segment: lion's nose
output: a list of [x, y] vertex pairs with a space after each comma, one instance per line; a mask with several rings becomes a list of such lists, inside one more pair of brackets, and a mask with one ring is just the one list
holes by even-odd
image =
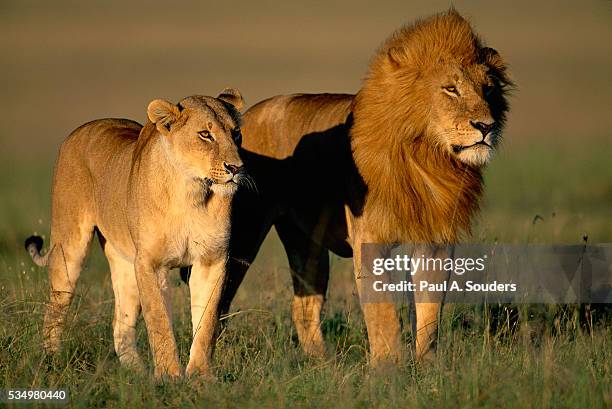
[[223, 162], [224, 169], [229, 173], [233, 175], [235, 175], [239, 173], [243, 167], [243, 165], [236, 165], [230, 164], [226, 162]]
[[488, 123], [488, 124], [484, 122], [475, 122], [470, 120], [470, 123], [473, 127], [481, 132], [484, 138], [489, 134], [495, 125], [495, 122]]

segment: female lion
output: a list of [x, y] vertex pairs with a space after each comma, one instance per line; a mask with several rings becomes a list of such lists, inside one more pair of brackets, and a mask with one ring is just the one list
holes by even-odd
[[62, 144], [54, 175], [52, 201], [51, 244], [46, 256], [41, 256], [42, 238], [34, 236], [26, 240], [26, 248], [38, 265], [48, 265], [51, 294], [44, 321], [45, 348], [50, 352], [59, 350], [61, 331], [89, 245], [96, 231], [110, 265], [115, 301], [115, 310], [113, 323], [115, 348], [121, 363], [139, 369], [144, 368], [135, 343], [135, 326], [141, 305], [155, 364], [156, 378], [181, 376], [176, 343], [172, 331], [171, 312], [168, 295], [168, 272], [172, 268], [194, 264], [190, 282], [193, 339], [186, 374], [209, 375], [221, 291], [225, 280], [232, 197], [239, 183], [244, 180], [243, 165], [238, 153], [241, 136], [239, 124], [243, 100], [238, 90], [226, 89], [216, 98], [205, 96], [191, 96], [175, 104], [160, 99], [150, 102], [147, 111], [149, 122], [144, 126], [126, 119], [103, 119], [87, 123], [74, 131]]

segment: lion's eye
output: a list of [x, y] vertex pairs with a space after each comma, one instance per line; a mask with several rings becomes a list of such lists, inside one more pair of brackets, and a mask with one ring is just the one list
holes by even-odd
[[199, 131], [198, 134], [200, 138], [201, 139], [207, 141], [214, 141], [214, 138], [210, 132], [211, 131], [205, 130], [201, 131]]
[[459, 93], [456, 87], [451, 85], [447, 85], [449, 86], [444, 86], [443, 89], [446, 93], [456, 95], [454, 96], [459, 96]]

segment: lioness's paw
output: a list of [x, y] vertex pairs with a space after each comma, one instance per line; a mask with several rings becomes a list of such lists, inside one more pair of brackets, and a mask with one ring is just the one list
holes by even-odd
[[183, 376], [182, 372], [178, 366], [173, 366], [169, 368], [160, 367], [156, 367], [155, 370], [154, 375], [156, 382], [161, 383], [171, 383], [176, 382], [181, 380]]
[[417, 353], [417, 357], [416, 358], [418, 363], [424, 366], [429, 366], [433, 365], [436, 361], [437, 354], [435, 348], [429, 348], [428, 350], [420, 353]]
[[60, 349], [60, 340], [58, 339], [48, 339], [48, 338], [43, 341], [42, 345], [45, 352], [49, 355], [54, 355], [58, 353]]
[[155, 383], [160, 384], [169, 384], [176, 383], [182, 380], [182, 375], [178, 374], [173, 374], [165, 373], [159, 374], [157, 373], [154, 375]]
[[121, 365], [128, 369], [132, 371], [143, 375], [146, 371], [145, 365], [139, 355], [129, 355], [125, 354], [119, 358]]
[[196, 383], [213, 382], [215, 379], [213, 372], [209, 366], [199, 366], [190, 362], [187, 366], [185, 373], [186, 377], [192, 382]]

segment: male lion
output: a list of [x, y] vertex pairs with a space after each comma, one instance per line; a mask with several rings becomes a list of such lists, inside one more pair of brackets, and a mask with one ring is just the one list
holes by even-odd
[[154, 359], [156, 377], [180, 377], [181, 373], [173, 330], [168, 294], [168, 273], [171, 268], [193, 264], [194, 268], [190, 281], [193, 339], [186, 373], [209, 375], [220, 296], [225, 279], [230, 226], [231, 201], [237, 185], [244, 179], [243, 164], [238, 152], [241, 136], [239, 125], [242, 98], [238, 90], [226, 89], [216, 98], [205, 96], [191, 96], [175, 104], [159, 99], [151, 102], [147, 110], [149, 122], [144, 126], [126, 119], [104, 119], [90, 122], [76, 129], [62, 144], [54, 174], [50, 250], [41, 257], [42, 239], [38, 236], [26, 240], [26, 248], [38, 265], [48, 264], [51, 295], [44, 321], [45, 348], [51, 353], [58, 349], [66, 315], [90, 243], [96, 231], [109, 263], [115, 299], [113, 326], [115, 349], [122, 364], [141, 369], [143, 365], [136, 348], [135, 327], [141, 304]]
[[[505, 97], [510, 83], [504, 62], [495, 50], [484, 46], [463, 17], [452, 10], [399, 29], [387, 39], [372, 60], [361, 90], [355, 95], [329, 94], [277, 96], [259, 103], [244, 114], [244, 139], [242, 156], [257, 182], [260, 195], [239, 191], [234, 210], [234, 219], [230, 250], [232, 255], [229, 284], [222, 301], [226, 309], [269, 229], [274, 225], [287, 252], [295, 291], [292, 312], [300, 343], [307, 353], [318, 356], [324, 353], [320, 316], [327, 288], [329, 269], [328, 250], [345, 257], [353, 256], [357, 288], [360, 289], [361, 247], [363, 243], [454, 243], [469, 233], [471, 221], [478, 208], [483, 184], [481, 169], [489, 160], [500, 139], [508, 104]], [[400, 324], [394, 305], [389, 303], [362, 303], [368, 334], [372, 363], [397, 359], [400, 349]], [[440, 302], [416, 304], [416, 356], [420, 359], [433, 357]]]

